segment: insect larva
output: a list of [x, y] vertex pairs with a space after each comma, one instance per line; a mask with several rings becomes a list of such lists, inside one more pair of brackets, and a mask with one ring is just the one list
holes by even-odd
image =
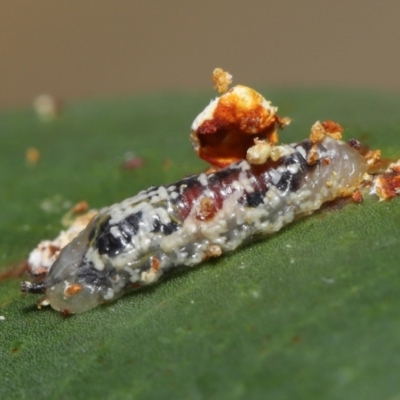
[[68, 313], [81, 313], [106, 302], [113, 301], [129, 291], [156, 282], [163, 276], [181, 266], [192, 267], [211, 257], [215, 257], [232, 250], [255, 237], [275, 232], [298, 217], [319, 209], [322, 203], [350, 193], [358, 187], [368, 167], [364, 157], [343, 141], [327, 136], [316, 145], [308, 139], [300, 143], [285, 146], [286, 154], [276, 161], [268, 160], [260, 165], [252, 165], [244, 160], [213, 173], [192, 176], [168, 186], [153, 187], [119, 203], [103, 209], [78, 236], [63, 250], [44, 281], [39, 284], [21, 283], [22, 291], [45, 293], [47, 302], [55, 309]]

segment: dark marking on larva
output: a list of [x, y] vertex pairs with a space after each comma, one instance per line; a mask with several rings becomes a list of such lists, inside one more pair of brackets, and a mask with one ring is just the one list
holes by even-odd
[[290, 191], [292, 192], [297, 190], [299, 186], [299, 174], [293, 174], [289, 171], [285, 171], [282, 175], [280, 180], [279, 181], [276, 185], [276, 186], [279, 190], [283, 192]]
[[231, 177], [235, 172], [239, 172], [241, 170], [236, 166], [231, 167], [233, 168], [228, 169], [224, 169], [216, 172], [211, 176], [207, 177], [209, 186], [220, 185], [222, 181], [223, 182]]
[[132, 230], [131, 225], [129, 225], [126, 221], [122, 221], [118, 226], [120, 232], [126, 242], [130, 242], [132, 238], [132, 236], [136, 233]]
[[96, 227], [93, 227], [90, 232], [88, 238], [89, 243], [91, 243], [95, 236], [96, 231]]
[[177, 230], [179, 226], [177, 222], [173, 221], [170, 221], [170, 222], [166, 224], [162, 224], [159, 219], [158, 217], [154, 220], [153, 225], [153, 232], [161, 232], [166, 235], [170, 235]]
[[186, 178], [181, 182], [186, 186], [185, 190], [190, 189], [196, 188], [200, 189], [203, 187], [201, 183], [199, 182], [198, 177], [196, 174], [195, 176], [191, 176], [187, 178]]
[[[305, 140], [301, 142], [296, 146], [298, 146], [302, 147], [306, 152], [306, 153], [310, 153], [309, 152], [311, 149], [313, 145], [309, 139], [308, 139], [306, 140]], [[322, 145], [321, 146], [322, 148]]]
[[285, 158], [284, 163], [285, 167], [289, 167], [292, 165], [297, 165], [298, 169], [296, 173], [293, 173], [289, 171], [285, 171], [276, 186], [279, 190], [284, 191], [289, 191], [294, 192], [300, 189], [302, 178], [305, 173], [312, 168], [315, 168], [316, 164], [311, 167], [307, 164], [307, 160], [302, 156], [300, 152], [295, 152]]
[[128, 243], [130, 242], [133, 236], [137, 234], [140, 228], [140, 223], [142, 219], [142, 211], [132, 214], [123, 220], [117, 225], [120, 232], [124, 240]]
[[130, 215], [121, 223], [125, 229], [130, 231], [132, 235], [134, 235], [138, 233], [140, 227], [140, 223], [142, 219], [142, 212], [140, 211]]
[[247, 193], [245, 196], [245, 203], [247, 206], [255, 208], [256, 207], [264, 203], [265, 193], [266, 192], [254, 192], [250, 193]]
[[284, 162], [284, 165], [288, 166], [293, 164], [297, 164], [299, 167], [299, 171], [303, 172], [308, 166], [307, 161], [299, 152], [295, 152], [288, 156], [287, 156]]
[[123, 242], [120, 238], [116, 238], [110, 231], [111, 226], [109, 226], [105, 232], [101, 234], [97, 240], [96, 245], [100, 254], [107, 254], [111, 256], [115, 256], [119, 254], [125, 247]]
[[92, 262], [87, 262], [82, 264], [82, 267], [78, 270], [77, 277], [85, 280], [88, 284], [95, 285], [102, 285], [106, 287], [110, 287], [110, 278], [114, 275], [116, 275], [115, 270], [110, 273], [103, 274], [95, 269]]

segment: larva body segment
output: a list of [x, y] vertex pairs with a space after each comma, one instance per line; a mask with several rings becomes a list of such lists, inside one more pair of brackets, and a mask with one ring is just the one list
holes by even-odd
[[182, 266], [191, 267], [210, 257], [214, 257], [231, 250], [259, 235], [266, 235], [279, 230], [297, 217], [308, 214], [317, 209], [325, 202], [340, 196], [349, 194], [358, 187], [367, 169], [367, 162], [357, 151], [344, 142], [326, 136], [319, 144], [313, 144], [308, 140], [285, 147], [287, 154], [276, 161], [269, 160], [261, 165], [252, 165], [245, 161], [241, 161], [214, 173], [191, 176], [169, 186], [153, 187], [119, 203], [103, 209], [79, 235], [63, 250], [44, 281], [43, 286], [47, 300], [54, 309], [66, 312], [80, 313], [106, 302], [115, 300], [128, 291], [156, 282], [164, 275]]

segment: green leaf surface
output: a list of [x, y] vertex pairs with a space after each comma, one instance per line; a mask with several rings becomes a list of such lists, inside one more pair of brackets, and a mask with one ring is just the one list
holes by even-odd
[[[244, 247], [226, 256], [175, 276], [153, 287], [133, 293], [110, 305], [82, 314], [66, 318], [51, 309], [36, 310], [36, 297], [19, 293], [19, 279], [0, 281], [0, 361], [0, 399], [92, 399], [395, 399], [400, 397], [400, 278], [399, 274], [400, 200], [380, 202], [367, 195], [364, 203], [327, 208], [294, 223], [267, 239]], [[33, 111], [11, 111], [0, 114], [0, 237], [0, 273], [27, 256], [40, 240], [56, 236], [61, 228], [61, 218], [68, 206], [84, 199], [95, 209], [120, 201], [151, 185], [167, 184], [205, 168], [205, 164], [195, 157], [188, 139], [191, 122], [210, 100], [206, 95], [163, 94], [116, 100], [84, 102], [68, 106], [57, 120], [47, 123], [38, 120]], [[345, 126], [345, 138], [357, 137], [373, 147], [380, 147], [386, 157], [400, 157], [400, 97], [392, 94], [357, 91], [287, 90], [263, 92], [280, 108], [280, 115], [292, 116], [293, 124], [280, 135], [283, 142], [293, 142], [308, 136], [310, 126], [317, 120], [333, 119]], [[125, 153], [130, 151], [144, 159], [145, 165], [133, 170], [121, 169]], [[26, 165], [25, 150], [35, 146], [40, 152], [42, 160], [35, 166]]]

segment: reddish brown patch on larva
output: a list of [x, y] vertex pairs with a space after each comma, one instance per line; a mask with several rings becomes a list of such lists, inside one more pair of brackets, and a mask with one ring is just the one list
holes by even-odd
[[156, 271], [159, 271], [160, 265], [160, 261], [159, 259], [155, 257], [151, 257], [151, 268]]
[[217, 211], [217, 208], [213, 199], [208, 197], [205, 197], [201, 198], [198, 206], [196, 210], [196, 219], [200, 220], [201, 221], [205, 221], [210, 219], [214, 216]]
[[[226, 199], [232, 194], [233, 189], [232, 184], [238, 180], [240, 171], [236, 169], [226, 169], [228, 170], [212, 172], [215, 176], [211, 178], [208, 174], [208, 180], [207, 189], [210, 193], [210, 197], [214, 205], [214, 214], [211, 209], [206, 213], [210, 218], [221, 209], [224, 201]], [[196, 180], [194, 180], [181, 191], [181, 196], [179, 204], [179, 208], [180, 218], [185, 219], [191, 214], [196, 216], [202, 207], [199, 208], [200, 200], [204, 195], [204, 187]], [[263, 172], [271, 168], [276, 168], [278, 164], [267, 162], [262, 165], [251, 165], [251, 173], [250, 173], [254, 180], [251, 180], [251, 184], [258, 190], [262, 191], [267, 189], [267, 181], [263, 177]], [[200, 213], [200, 218], [206, 217]], [[196, 210], [192, 208], [196, 206]], [[209, 206], [205, 208], [207, 210]]]
[[78, 284], [73, 284], [69, 286], [65, 289], [65, 293], [67, 296], [71, 296], [74, 295], [78, 293], [83, 289], [82, 285]]
[[331, 161], [330, 159], [326, 157], [327, 158], [324, 158], [321, 160], [322, 164], [326, 165], [330, 165]]
[[247, 150], [252, 146], [256, 137], [274, 144], [279, 140], [276, 130], [277, 126], [282, 127], [289, 122], [285, 119], [280, 119], [275, 113], [274, 109], [265, 107], [265, 101], [261, 95], [249, 88], [236, 86], [220, 97], [211, 119], [204, 121], [192, 134], [192, 140], [199, 157], [216, 167], [225, 167], [234, 162], [245, 159]]
[[364, 199], [363, 200], [363, 196], [360, 190], [355, 190], [357, 191], [353, 192], [352, 197], [353, 202], [358, 203], [362, 203]]

